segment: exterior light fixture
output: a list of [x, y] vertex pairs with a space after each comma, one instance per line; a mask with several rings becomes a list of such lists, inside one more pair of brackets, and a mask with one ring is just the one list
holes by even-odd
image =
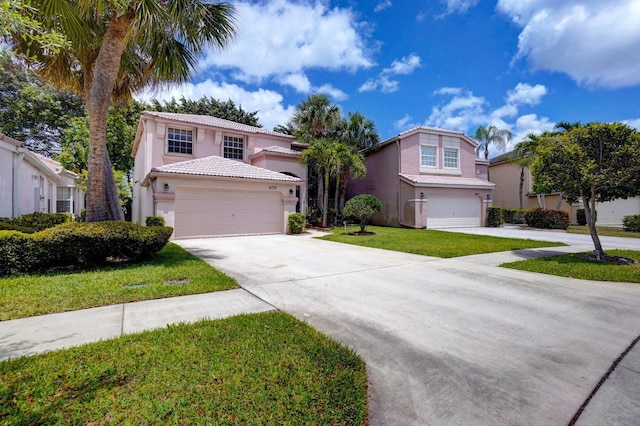
[[167, 192], [169, 191], [169, 185], [170, 184], [166, 183], [164, 185], [164, 191]]

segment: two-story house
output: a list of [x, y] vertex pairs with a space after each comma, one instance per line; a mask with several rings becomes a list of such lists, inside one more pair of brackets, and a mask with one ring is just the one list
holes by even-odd
[[204, 236], [285, 233], [288, 214], [306, 211], [307, 168], [299, 163], [300, 147], [292, 136], [209, 116], [154, 112], [144, 112], [141, 116], [132, 152], [134, 158], [132, 220], [143, 225], [146, 217], [153, 215], [163, 216], [167, 225], [174, 227], [174, 238], [200, 237]]
[[381, 200], [383, 205], [382, 211], [374, 216], [372, 222], [379, 225], [423, 228], [485, 226], [487, 206], [491, 205], [492, 191], [495, 185], [489, 181], [487, 176], [489, 161], [477, 158], [475, 154], [476, 142], [462, 132], [420, 126], [404, 132], [381, 143], [378, 150], [368, 153], [366, 158], [367, 174], [363, 180], [351, 180], [349, 187], [349, 197], [364, 193], [372, 194]]

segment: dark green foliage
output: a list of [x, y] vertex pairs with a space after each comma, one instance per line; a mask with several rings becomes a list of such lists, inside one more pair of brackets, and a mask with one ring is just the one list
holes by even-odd
[[164, 247], [173, 231], [170, 227], [145, 227], [122, 221], [112, 221], [108, 222], [78, 223], [68, 223], [33, 234], [25, 234], [15, 231], [0, 231], [0, 275], [41, 271], [57, 267], [81, 267], [100, 266], [112, 262], [137, 262], [148, 258]]
[[160, 216], [149, 216], [145, 218], [145, 224], [147, 227], [154, 226], [165, 226], [165, 221], [164, 217]]
[[525, 224], [524, 214], [529, 210], [525, 209], [519, 209], [504, 209], [502, 210], [504, 222], [511, 224]]
[[15, 225], [14, 225], [7, 221], [2, 220], [8, 218], [0, 218], [0, 231], [7, 230], [19, 231], [19, 232], [31, 234], [37, 231], [33, 228], [23, 226]]
[[345, 217], [352, 217], [357, 219], [360, 223], [360, 231], [365, 233], [367, 222], [373, 214], [379, 212], [382, 208], [382, 204], [380, 200], [371, 194], [362, 194], [354, 197], [347, 201], [343, 213]]
[[503, 209], [497, 206], [493, 206], [488, 208], [488, 225], [491, 227], [497, 227], [501, 226], [504, 222], [503, 215]]
[[[576, 213], [577, 219], [577, 223], [582, 226], [587, 225], [587, 222], [585, 209], [577, 209]], [[595, 221], [597, 221], [597, 211], [595, 211], [594, 214], [595, 217]]]
[[624, 217], [623, 222], [623, 226], [625, 231], [630, 232], [640, 232], [640, 214], [635, 214], [637, 215], [629, 215]]
[[[69, 213], [44, 213], [37, 212], [29, 214], [23, 215], [16, 218], [0, 218], [1, 221], [19, 227], [26, 228], [28, 234], [36, 231], [41, 231], [45, 229], [51, 228], [61, 224], [73, 221], [73, 216]], [[3, 228], [6, 229], [15, 229], [24, 232], [20, 229], [12, 228]], [[29, 233], [29, 228], [33, 230]]]
[[566, 229], [569, 225], [569, 216], [567, 212], [562, 211], [539, 208], [525, 213], [525, 220], [527, 225], [531, 227], [546, 229]]
[[161, 103], [156, 99], [152, 99], [149, 109], [153, 111], [202, 115], [212, 116], [228, 120], [257, 127], [262, 127], [256, 116], [258, 111], [250, 112], [244, 111], [242, 106], [236, 106], [232, 99], [224, 102], [215, 99], [211, 97], [204, 96], [198, 100], [192, 100], [182, 97], [178, 102], [174, 99]]
[[288, 215], [288, 229], [290, 234], [300, 234], [304, 229], [306, 221], [306, 216], [302, 213], [296, 213]]

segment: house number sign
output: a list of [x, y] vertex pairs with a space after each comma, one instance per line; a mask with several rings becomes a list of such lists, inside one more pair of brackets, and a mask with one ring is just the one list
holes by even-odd
[[277, 188], [278, 187], [274, 185], [270, 185], [269, 188], [269, 190], [276, 190]]

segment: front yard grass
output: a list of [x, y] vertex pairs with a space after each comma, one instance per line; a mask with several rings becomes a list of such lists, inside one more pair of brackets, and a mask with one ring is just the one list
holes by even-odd
[[173, 243], [168, 243], [154, 258], [146, 262], [122, 267], [112, 267], [101, 270], [85, 271], [61, 272], [37, 275], [22, 275], [0, 278], [0, 321], [51, 313], [69, 311], [100, 306], [231, 289], [237, 287], [237, 282], [181, 248]]
[[349, 232], [355, 232], [360, 229], [356, 227], [347, 228], [347, 233], [342, 229], [336, 228], [332, 234], [319, 238], [326, 240], [363, 246], [444, 258], [456, 257], [477, 254], [543, 247], [564, 246], [564, 243], [493, 237], [432, 230], [369, 226], [366, 230], [375, 232], [375, 235], [367, 236], [348, 235]]
[[[640, 238], [640, 232], [630, 232], [626, 231], [622, 228], [614, 227], [608, 227], [596, 226], [596, 229], [599, 236], [623, 237], [628, 238]], [[575, 234], [584, 234], [588, 235], [590, 234], [588, 226], [570, 225], [565, 232]]]
[[0, 362], [0, 424], [315, 424], [367, 424], [367, 381], [364, 363], [359, 356], [289, 315], [277, 311], [195, 323], [172, 325], [165, 328], [50, 353]]
[[[640, 263], [626, 265], [599, 262], [587, 259], [586, 256], [592, 254], [589, 252], [584, 253], [570, 254], [530, 259], [502, 264], [501, 266], [514, 269], [580, 279], [604, 281], [640, 283]], [[605, 252], [607, 256], [619, 256], [633, 259], [640, 262], [640, 251], [622, 250], [609, 250]]]

